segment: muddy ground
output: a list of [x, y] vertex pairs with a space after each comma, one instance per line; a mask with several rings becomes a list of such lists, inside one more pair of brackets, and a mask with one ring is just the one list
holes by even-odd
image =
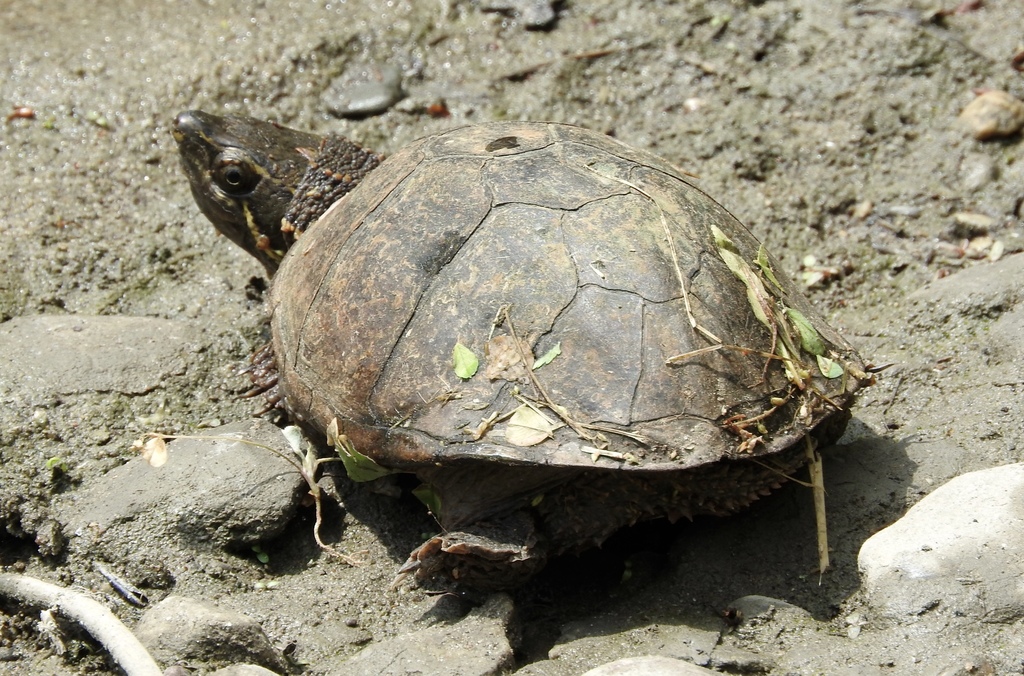
[[[958, 296], [957, 273], [1024, 250], [1022, 136], [980, 143], [956, 122], [978, 87], [1004, 89], [1024, 99], [1024, 78], [1009, 62], [1024, 46], [1024, 7], [1015, 0], [988, 0], [975, 10], [943, 16], [932, 1], [823, 2], [810, 0], [557, 3], [554, 23], [529, 31], [514, 11], [492, 11], [488, 2], [168, 2], [24, 2], [0, 5], [0, 105], [14, 114], [0, 127], [0, 321], [33, 316], [112, 315], [166, 319], [185, 334], [175, 361], [133, 384], [73, 386], [75, 363], [51, 383], [13, 377], [25, 346], [8, 345], [0, 366], [0, 567], [71, 585], [101, 587], [88, 553], [68, 546], [55, 505], [70, 501], [134, 455], [132, 442], [151, 430], [180, 434], [251, 416], [252, 402], [236, 397], [247, 385], [236, 372], [264, 331], [258, 264], [213, 231], [192, 202], [169, 130], [175, 112], [193, 108], [271, 118], [297, 128], [344, 133], [388, 154], [426, 133], [493, 118], [551, 120], [582, 125], [661, 155], [701, 178], [701, 185], [763, 240], [792, 275], [810, 282], [811, 301], [875, 364], [894, 364], [858, 402], [848, 434], [826, 458], [833, 570], [818, 580], [810, 494], [788, 486], [736, 518], [637, 529], [592, 555], [560, 562], [515, 596], [521, 633], [516, 665], [533, 673], [572, 674], [651, 646], [651, 635], [678, 626], [725, 633], [719, 614], [735, 597], [759, 593], [799, 605], [814, 617], [776, 634], [730, 634], [722, 638], [764, 659], [758, 668], [775, 673], [935, 673], [977, 650], [1000, 674], [1021, 669], [1020, 625], [956, 625], [915, 632], [864, 614], [855, 559], [861, 542], [958, 473], [1024, 460], [1020, 333], [990, 345], [987, 329], [1022, 300], [1019, 264], [995, 300], [982, 292]], [[246, 551], [227, 552], [147, 578], [139, 569], [170, 556], [159, 541], [139, 540], [105, 565], [139, 574], [153, 600], [173, 592], [212, 600], [256, 617], [279, 648], [293, 641], [312, 674], [334, 653], [348, 654], [416, 627], [439, 601], [421, 591], [388, 589], [395, 570], [431, 523], [414, 504], [344, 488], [347, 511], [332, 510], [328, 533], [349, 551], [364, 551], [365, 565], [353, 568], [316, 554], [304, 510], [288, 534], [268, 544], [267, 566]], [[35, 612], [0, 600], [0, 674], [101, 672], [110, 667], [90, 643], [59, 658], [34, 629]], [[321, 98], [335, 77], [388, 67], [399, 70], [406, 98], [384, 113], [357, 121], [332, 118]], [[123, 605], [119, 611], [130, 625], [139, 612]], [[271, 578], [285, 584], [262, 592]]]

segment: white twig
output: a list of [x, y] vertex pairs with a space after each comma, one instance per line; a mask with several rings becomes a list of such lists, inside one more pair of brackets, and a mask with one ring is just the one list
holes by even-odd
[[0, 574], [0, 596], [7, 596], [27, 604], [48, 608], [55, 608], [62, 614], [78, 622], [102, 645], [107, 649], [114, 660], [129, 676], [162, 676], [162, 671], [146, 649], [109, 609], [83, 594], [27, 576], [12, 574]]

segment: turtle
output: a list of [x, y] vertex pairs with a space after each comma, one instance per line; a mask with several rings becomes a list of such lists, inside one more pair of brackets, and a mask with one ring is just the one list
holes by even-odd
[[347, 449], [385, 471], [412, 474], [441, 531], [416, 547], [399, 571], [423, 585], [485, 589], [513, 588], [537, 573], [550, 558], [598, 546], [618, 530], [642, 520], [732, 514], [778, 487], [808, 462], [810, 448], [836, 442], [848, 422], [852, 400], [874, 377], [854, 348], [826, 322], [747, 228], [697, 186], [695, 177], [655, 155], [581, 127], [549, 122], [498, 121], [454, 128], [413, 142], [386, 159], [338, 135], [316, 136], [252, 118], [190, 111], [177, 115], [173, 131], [195, 199], [214, 226], [261, 262], [272, 279], [268, 296], [271, 346], [259, 354], [261, 381], [291, 418], [316, 434], [341, 436]]

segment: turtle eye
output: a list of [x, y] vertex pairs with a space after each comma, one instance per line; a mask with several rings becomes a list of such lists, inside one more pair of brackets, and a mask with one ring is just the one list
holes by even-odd
[[259, 180], [259, 175], [249, 164], [235, 160], [224, 159], [214, 171], [213, 179], [222, 190], [231, 195], [243, 195], [251, 192]]

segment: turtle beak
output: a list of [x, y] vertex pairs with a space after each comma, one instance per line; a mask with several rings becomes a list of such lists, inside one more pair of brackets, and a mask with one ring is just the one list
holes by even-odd
[[201, 135], [204, 125], [196, 114], [199, 111], [185, 111], [177, 115], [174, 120], [172, 128], [172, 135], [177, 143], [181, 144], [186, 138], [194, 138]]

